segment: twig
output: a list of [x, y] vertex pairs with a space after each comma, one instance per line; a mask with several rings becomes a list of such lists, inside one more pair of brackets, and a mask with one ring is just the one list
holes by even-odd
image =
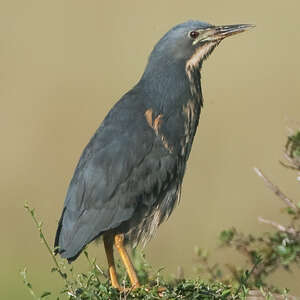
[[101, 282], [96, 273], [99, 270], [101, 270], [102, 273], [100, 274], [104, 275], [104, 274], [100, 268], [99, 266], [97, 269], [95, 262], [96, 261], [91, 261], [88, 254], [86, 250], [84, 250], [84, 254], [90, 266], [91, 270], [92, 271], [93, 271], [95, 277], [99, 284], [101, 284]]
[[23, 277], [23, 281], [24, 283], [27, 287], [29, 291], [33, 298], [38, 300], [41, 299], [37, 296], [36, 295], [33, 290], [32, 287], [31, 283], [27, 280], [27, 272], [26, 267], [24, 270], [20, 272], [21, 276]]
[[241, 281], [239, 286], [235, 294], [236, 297], [237, 295], [238, 297], [239, 293], [244, 285], [246, 285], [247, 282], [256, 268], [262, 261], [263, 260], [259, 257], [257, 257], [257, 259], [252, 268], [250, 271], [247, 271], [244, 273], [245, 277], [241, 277], [240, 281]]
[[184, 278], [184, 271], [182, 267], [183, 266], [178, 266], [177, 269], [176, 279], [179, 280], [183, 280]]
[[284, 166], [293, 170], [300, 170], [300, 161], [298, 161], [295, 159], [289, 156], [289, 154], [285, 152], [284, 154], [284, 158], [286, 159], [289, 164], [287, 164], [283, 162], [280, 161], [280, 163]]
[[261, 290], [250, 290], [247, 296], [246, 300], [263, 300], [267, 299], [282, 300], [298, 300], [300, 299], [293, 296], [284, 294], [285, 295], [275, 294]]
[[31, 215], [34, 222], [36, 226], [39, 231], [41, 240], [42, 240], [48, 251], [49, 252], [56, 267], [58, 272], [63, 279], [66, 280], [66, 275], [62, 270], [57, 261], [55, 256], [46, 239], [43, 233], [42, 228], [42, 222], [39, 222], [36, 217], [34, 211], [34, 209], [31, 209], [27, 203], [25, 203], [24, 207]]
[[108, 278], [107, 274], [105, 274], [105, 273], [96, 263], [95, 265], [96, 269], [100, 272], [103, 277]]
[[279, 161], [280, 164], [286, 168], [294, 170], [299, 170], [299, 168], [294, 166], [295, 165], [289, 165], [281, 161]]
[[289, 207], [295, 210], [297, 210], [297, 208], [293, 201], [288, 198], [283, 192], [266, 177], [258, 168], [254, 167], [254, 171], [255, 171], [257, 175], [263, 179], [267, 187], [274, 192], [276, 196], [277, 196]]
[[54, 251], [50, 248], [49, 244], [46, 239], [43, 232], [42, 227], [42, 222], [39, 222], [36, 217], [35, 215], [35, 211], [29, 207], [28, 203], [26, 202], [24, 205], [24, 207], [30, 214], [38, 230], [39, 230], [40, 238], [46, 247], [51, 256], [54, 263], [56, 267], [56, 269], [59, 274], [63, 279], [65, 282], [67, 288], [69, 289], [68, 293], [69, 295], [69, 293], [73, 295], [74, 293], [72, 290], [72, 288], [67, 278], [67, 274], [64, 272], [63, 271], [58, 262], [55, 256]]
[[297, 233], [295, 229], [291, 227], [290, 228], [286, 228], [286, 227], [274, 221], [268, 220], [261, 217], [258, 217], [259, 222], [271, 225], [272, 226], [278, 230], [282, 232], [284, 232], [289, 233], [293, 235], [297, 235]]
[[293, 160], [286, 152], [283, 154], [285, 159], [290, 163], [293, 164]]

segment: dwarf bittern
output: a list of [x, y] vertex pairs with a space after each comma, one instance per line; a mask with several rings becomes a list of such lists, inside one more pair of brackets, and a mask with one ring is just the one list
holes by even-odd
[[153, 49], [144, 72], [137, 84], [118, 101], [110, 111], [84, 150], [71, 180], [58, 226], [55, 242], [56, 251], [70, 262], [76, 259], [87, 244], [102, 236], [107, 257], [111, 281], [113, 286], [120, 289], [116, 272], [113, 253], [113, 245], [117, 249], [124, 264], [133, 287], [139, 287], [139, 282], [124, 245], [128, 243], [135, 247], [138, 243], [145, 244], [155, 232], [159, 225], [170, 215], [179, 199], [182, 182], [196, 131], [203, 102], [200, 79], [200, 73], [203, 62], [224, 38], [244, 31], [253, 25], [235, 25], [217, 26], [197, 21], [188, 21], [173, 28], [163, 36]]

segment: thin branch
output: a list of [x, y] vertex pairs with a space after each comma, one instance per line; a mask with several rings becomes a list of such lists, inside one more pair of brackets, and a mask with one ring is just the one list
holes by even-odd
[[238, 296], [244, 284], [245, 285], [246, 285], [249, 279], [253, 273], [256, 268], [262, 261], [261, 259], [258, 259], [255, 263], [250, 271], [250, 272], [245, 271], [245, 278], [242, 277], [241, 280], [239, 287], [236, 292], [235, 295], [236, 296]]
[[293, 164], [293, 159], [289, 156], [287, 152], [283, 152], [285, 153], [283, 154], [285, 159], [290, 163]]
[[30, 213], [33, 220], [40, 234], [40, 238], [46, 247], [51, 256], [52, 259], [55, 265], [57, 270], [60, 275], [66, 282], [68, 284], [67, 280], [66, 279], [66, 275], [61, 268], [57, 260], [53, 251], [50, 247], [44, 235], [42, 228], [42, 223], [38, 221], [35, 215], [34, 209], [31, 209], [27, 203], [25, 203], [24, 208]]
[[268, 220], [261, 217], [258, 217], [259, 222], [266, 224], [268, 224], [272, 226], [278, 230], [282, 232], [284, 232], [289, 233], [293, 235], [297, 235], [297, 233], [295, 229], [291, 227], [287, 228], [284, 226], [274, 221]]
[[99, 284], [101, 284], [100, 280], [97, 275], [95, 271], [96, 269], [94, 262], [92, 262], [89, 258], [87, 251], [84, 250], [84, 254], [86, 258], [87, 259], [90, 266], [92, 272], [93, 270], [94, 274], [94, 275]]
[[71, 295], [74, 295], [74, 293], [72, 289], [72, 287], [67, 278], [67, 274], [64, 272], [62, 268], [59, 264], [55, 256], [54, 252], [49, 245], [48, 241], [46, 239], [42, 229], [42, 222], [38, 221], [37, 217], [36, 217], [34, 209], [31, 209], [28, 204], [29, 203], [25, 203], [24, 206], [24, 207], [30, 214], [36, 226], [39, 231], [41, 241], [43, 242], [47, 249], [55, 265], [56, 269], [56, 270], [63, 279], [65, 282], [66, 286], [69, 290], [67, 293]]
[[284, 158], [286, 159], [289, 164], [284, 163], [280, 161], [281, 164], [288, 168], [295, 170], [300, 170], [300, 161], [297, 160], [291, 157], [290, 156], [286, 151], [284, 154]]
[[295, 165], [289, 165], [281, 161], [279, 161], [280, 164], [286, 168], [294, 170], [297, 170], [295, 171], [299, 170], [299, 168], [294, 166]]
[[96, 263], [95, 265], [96, 269], [100, 272], [103, 277], [108, 278], [107, 274], [105, 274], [105, 273]]
[[276, 196], [277, 196], [289, 207], [295, 210], [297, 210], [297, 208], [293, 201], [288, 198], [283, 192], [266, 177], [261, 171], [261, 170], [255, 167], [254, 166], [254, 171], [255, 171], [257, 175], [263, 179], [266, 185], [270, 190], [274, 192]]
[[246, 298], [246, 300], [263, 300], [267, 299], [282, 300], [297, 300], [298, 298], [293, 296], [284, 294], [285, 295], [275, 294], [261, 290], [250, 290]]

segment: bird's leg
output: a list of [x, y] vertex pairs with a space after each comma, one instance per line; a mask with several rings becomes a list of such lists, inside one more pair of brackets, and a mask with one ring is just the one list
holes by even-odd
[[108, 262], [109, 272], [110, 277], [111, 281], [113, 287], [119, 290], [121, 290], [121, 288], [118, 281], [115, 265], [113, 251], [113, 239], [111, 235], [105, 235], [103, 238], [105, 250]]
[[132, 263], [124, 245], [124, 235], [122, 234], [116, 234], [114, 238], [115, 245], [119, 253], [124, 265], [129, 277], [130, 281], [132, 285], [132, 288], [136, 288], [140, 287], [140, 285], [135, 271]]

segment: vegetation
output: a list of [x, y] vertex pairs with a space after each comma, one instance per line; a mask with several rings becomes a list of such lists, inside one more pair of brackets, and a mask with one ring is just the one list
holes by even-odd
[[[173, 299], [285, 299], [297, 299], [288, 295], [288, 291], [273, 286], [269, 281], [269, 275], [281, 269], [289, 271], [293, 265], [300, 267], [300, 204], [291, 200], [258, 169], [254, 170], [263, 179], [265, 183], [285, 205], [284, 211], [289, 217], [289, 223], [285, 225], [259, 217], [259, 221], [273, 226], [273, 231], [258, 235], [246, 235], [234, 228], [222, 231], [219, 238], [221, 243], [221, 247], [230, 248], [242, 254], [245, 258], [243, 266], [212, 264], [206, 250], [196, 249], [197, 261], [197, 269], [201, 278], [206, 277], [206, 282], [199, 279], [185, 279], [180, 277], [167, 280], [160, 274], [160, 270], [154, 271], [147, 263], [143, 255], [135, 251], [133, 253], [133, 258], [142, 287], [136, 290], [127, 290], [121, 293], [111, 287], [109, 280], [106, 274], [97, 264], [95, 260], [90, 258], [85, 250], [84, 254], [91, 269], [86, 273], [78, 273], [74, 271], [73, 267], [56, 258], [44, 236], [42, 228], [42, 223], [37, 220], [34, 210], [27, 205], [25, 207], [32, 217], [39, 231], [41, 239], [45, 245], [53, 260], [54, 266], [50, 271], [57, 273], [62, 279], [63, 287], [59, 295], [54, 295], [50, 292], [44, 292], [40, 295], [36, 294], [27, 278], [26, 269], [21, 272], [24, 282], [32, 296], [36, 299], [90, 299]], [[285, 159], [282, 165], [293, 170], [300, 171], [300, 131], [288, 137], [286, 146]], [[130, 286], [124, 269], [119, 265], [120, 278], [125, 288]]]

